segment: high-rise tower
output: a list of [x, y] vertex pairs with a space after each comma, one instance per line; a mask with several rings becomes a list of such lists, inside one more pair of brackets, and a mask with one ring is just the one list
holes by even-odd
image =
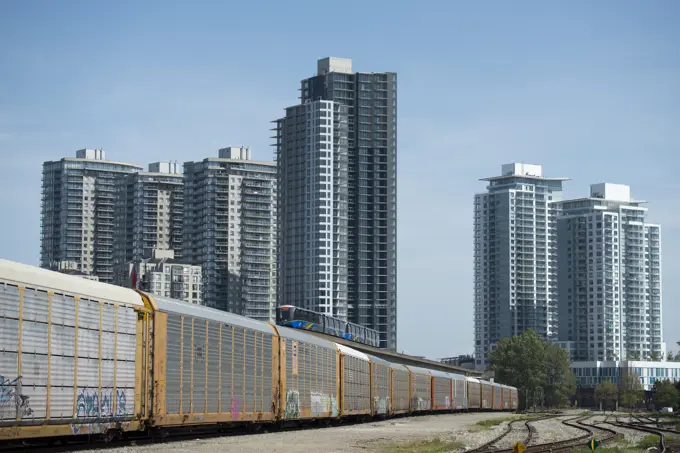
[[629, 186], [605, 183], [591, 185], [590, 197], [560, 202], [562, 212], [558, 222], [559, 254], [559, 340], [571, 343], [572, 359], [576, 361], [630, 360], [663, 359], [661, 272], [660, 226], [645, 222], [646, 207], [641, 206], [646, 202], [632, 199]]
[[[381, 347], [396, 349], [397, 285], [397, 234], [396, 229], [397, 209], [396, 156], [397, 146], [397, 75], [392, 72], [352, 72], [352, 60], [339, 58], [325, 58], [318, 61], [317, 75], [302, 81], [301, 92], [301, 106], [322, 100], [346, 107], [347, 127], [347, 246], [347, 298], [346, 311], [348, 320], [379, 331]], [[303, 136], [318, 135], [328, 131], [328, 124], [322, 125], [319, 118], [313, 118], [309, 110], [306, 125], [297, 132], [298, 136], [282, 129], [282, 121], [278, 120], [277, 147], [280, 184], [297, 188], [300, 198], [304, 192], [320, 194], [328, 188], [321, 186], [322, 182], [308, 177], [302, 168], [291, 170], [281, 167], [287, 161], [286, 152], [302, 153], [304, 147], [309, 152], [322, 151], [300, 141]], [[298, 247], [299, 256], [314, 255], [315, 244], [307, 253], [302, 241], [294, 246], [284, 241], [281, 245], [281, 259], [282, 287], [298, 292], [282, 291], [279, 297], [280, 304], [294, 304], [306, 297], [306, 286], [296, 283], [297, 275], [286, 274], [284, 258], [290, 253], [291, 247]], [[295, 208], [294, 201], [296, 192], [289, 192], [281, 201], [279, 214], [283, 220]], [[343, 291], [339, 289], [337, 299], [331, 303], [333, 313], [342, 316], [344, 310]], [[310, 308], [323, 310], [330, 305], [319, 294], [317, 302], [309, 301]], [[344, 247], [340, 246], [337, 254], [339, 259]], [[338, 194], [338, 201], [343, 204], [342, 194]], [[343, 134], [339, 129], [332, 134]], [[344, 282], [338, 281], [338, 289]]]
[[42, 189], [41, 242], [41, 267], [55, 269], [69, 267], [91, 275], [95, 275], [103, 282], [111, 283], [113, 279], [114, 245], [114, 211], [116, 196], [116, 186], [119, 179], [126, 174], [140, 171], [142, 167], [132, 164], [109, 161], [105, 160], [105, 152], [100, 149], [83, 149], [76, 152], [76, 158], [64, 158], [58, 161], [48, 161], [43, 164]]
[[184, 226], [183, 261], [203, 267], [203, 303], [209, 306], [267, 322], [275, 322], [276, 284], [276, 165], [272, 162], [254, 161], [248, 148], [230, 147], [219, 150], [219, 157], [184, 163], [185, 190], [184, 197]]
[[567, 178], [549, 178], [542, 176], [542, 166], [517, 163], [502, 165], [502, 176], [483, 179], [489, 183], [487, 193], [474, 195], [474, 276], [475, 356], [477, 369], [485, 369], [488, 365], [488, 353], [499, 340], [517, 335], [528, 329], [532, 329], [544, 339], [557, 339], [557, 252], [556, 223], [559, 206], [558, 201], [562, 200], [562, 184]]

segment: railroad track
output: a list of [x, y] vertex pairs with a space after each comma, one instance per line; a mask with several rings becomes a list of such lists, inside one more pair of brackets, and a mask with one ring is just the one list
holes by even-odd
[[[556, 415], [549, 416], [524, 421], [528, 432], [525, 444], [527, 446], [526, 453], [554, 453], [571, 451], [575, 447], [584, 446], [587, 441], [595, 436], [597, 431], [604, 432], [604, 436], [599, 436], [598, 440], [602, 443], [610, 441], [620, 436], [616, 431], [608, 428], [586, 424], [584, 421], [592, 416], [580, 416], [568, 419], [562, 420], [563, 424], [580, 430], [586, 432], [584, 435], [562, 441], [528, 445], [537, 430], [530, 423], [557, 417]], [[508, 435], [513, 429], [512, 425], [523, 420], [517, 420], [510, 423], [506, 431], [496, 438], [489, 442], [481, 446], [474, 449], [468, 450], [464, 453], [509, 453], [513, 451], [512, 448], [495, 448], [495, 445]]]
[[[533, 421], [544, 420], [549, 418], [553, 418], [556, 416], [552, 415], [550, 416], [541, 417], [534, 419], [519, 419], [510, 421], [507, 426], [505, 432], [504, 432], [495, 438], [477, 448], [466, 451], [465, 453], [487, 453], [509, 451], [506, 449], [501, 449], [496, 446], [503, 440], [513, 431], [515, 426], [522, 422], [527, 432], [526, 436], [523, 441], [525, 445], [529, 443], [536, 432], [536, 428], [529, 424]], [[508, 450], [512, 451], [512, 448]]]
[[614, 426], [618, 426], [624, 428], [645, 432], [659, 436], [660, 439], [659, 444], [659, 453], [666, 453], [669, 451], [666, 437], [666, 433], [670, 432], [671, 433], [680, 434], [678, 431], [665, 429], [661, 428], [654, 428], [643, 425], [639, 423], [626, 423], [620, 422], [618, 415], [615, 419], [615, 422], [606, 422], [609, 424]]

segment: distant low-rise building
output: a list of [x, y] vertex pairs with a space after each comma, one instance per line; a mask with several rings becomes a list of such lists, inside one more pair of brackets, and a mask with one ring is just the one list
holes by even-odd
[[135, 287], [155, 295], [182, 300], [190, 303], [202, 305], [202, 280], [201, 276], [202, 270], [201, 266], [188, 264], [175, 261], [173, 250], [153, 250], [150, 257], [117, 265], [114, 271], [114, 282], [120, 286]]
[[669, 380], [672, 382], [680, 381], [680, 362], [638, 361], [583, 361], [581, 362], [572, 362], [572, 369], [577, 378], [577, 386], [581, 388], [592, 388], [605, 381], [609, 381], [618, 384], [620, 378], [626, 371], [631, 372], [639, 377], [645, 390], [652, 390], [655, 382], [662, 380]]
[[475, 361], [474, 356], [470, 355], [461, 355], [459, 356], [442, 358], [438, 360], [444, 364], [462, 367], [467, 369], [474, 370], [475, 368]]

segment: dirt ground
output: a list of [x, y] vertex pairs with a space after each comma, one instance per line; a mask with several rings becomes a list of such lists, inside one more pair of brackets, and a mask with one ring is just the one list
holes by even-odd
[[481, 445], [501, 433], [505, 428], [506, 423], [485, 429], [476, 424], [478, 421], [496, 418], [506, 418], [512, 415], [507, 413], [469, 413], [465, 414], [447, 414], [400, 418], [347, 426], [320, 428], [314, 427], [298, 430], [273, 433], [201, 439], [107, 449], [107, 453], [252, 453], [260, 452], [273, 453], [308, 453], [313, 452], [336, 453], [384, 453], [394, 450], [399, 444], [434, 439], [445, 439], [453, 452]]

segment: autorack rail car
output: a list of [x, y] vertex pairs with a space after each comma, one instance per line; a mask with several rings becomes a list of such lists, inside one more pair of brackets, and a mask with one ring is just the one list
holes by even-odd
[[209, 308], [16, 263], [0, 259], [0, 441], [98, 434], [108, 439], [131, 433], [169, 433], [185, 427], [233, 426], [257, 423], [298, 423], [308, 420], [340, 420], [350, 417], [370, 418], [427, 412], [447, 412], [465, 410], [517, 410], [517, 389], [444, 372], [389, 362], [297, 329], [274, 325]]

